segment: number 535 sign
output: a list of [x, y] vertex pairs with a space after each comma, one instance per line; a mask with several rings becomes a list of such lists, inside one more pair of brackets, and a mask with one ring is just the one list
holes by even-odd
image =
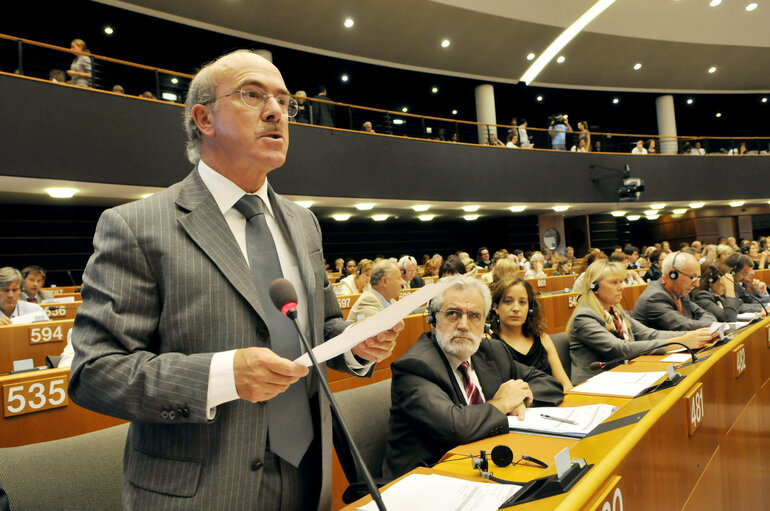
[[55, 377], [3, 385], [3, 413], [5, 417], [25, 414], [68, 405], [68, 400], [66, 392], [68, 375], [60, 375]]

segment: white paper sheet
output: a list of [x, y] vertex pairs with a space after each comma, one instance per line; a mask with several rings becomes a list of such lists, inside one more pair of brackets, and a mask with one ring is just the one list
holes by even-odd
[[[494, 511], [517, 491], [522, 487], [517, 485], [505, 485], [483, 482], [475, 482], [438, 475], [412, 474], [397, 482], [381, 494], [387, 511]], [[372, 501], [364, 506], [358, 507], [358, 511], [377, 511], [376, 503]]]
[[29, 313], [10, 318], [11, 324], [15, 325], [24, 324], [29, 324], [35, 322], [40, 322], [49, 321], [49, 319], [44, 312], [32, 312]]
[[[517, 416], [509, 416], [508, 419], [510, 432], [532, 432], [580, 438], [586, 435], [615, 412], [618, 408], [611, 405], [600, 403], [599, 404], [571, 407], [538, 407], [526, 408], [525, 420], [519, 420]], [[542, 417], [543, 415], [569, 420], [577, 424], [571, 424]]]
[[62, 297], [58, 298], [56, 297], [49, 299], [42, 300], [41, 304], [56, 303], [74, 302], [75, 298], [74, 296], [70, 296], [68, 297]]
[[654, 384], [662, 377], [666, 375], [666, 371], [642, 372], [628, 372], [610, 371], [598, 374], [581, 384], [570, 390], [571, 392], [606, 395], [634, 397], [641, 391]]
[[688, 354], [672, 354], [662, 359], [661, 358], [661, 362], [665, 362], [678, 363], [687, 362], [693, 358]]
[[[319, 363], [335, 357], [349, 350], [366, 339], [391, 328], [417, 308], [441, 293], [452, 281], [436, 283], [430, 286], [425, 286], [392, 304], [380, 312], [354, 325], [335, 337], [314, 348], [313, 352]], [[295, 360], [296, 363], [309, 367], [311, 363], [310, 358], [306, 353]]]
[[748, 322], [754, 319], [758, 314], [759, 313], [751, 312], [743, 312], [745, 313], [740, 313], [738, 314], [736, 320], [744, 322]]

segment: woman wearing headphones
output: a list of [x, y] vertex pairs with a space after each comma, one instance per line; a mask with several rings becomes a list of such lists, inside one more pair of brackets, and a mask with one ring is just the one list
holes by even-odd
[[366, 289], [370, 287], [369, 283], [373, 265], [372, 261], [368, 259], [362, 259], [358, 264], [354, 273], [343, 278], [336, 290], [336, 294], [346, 295], [349, 294], [360, 294]]
[[565, 391], [573, 387], [562, 365], [552, 340], [545, 331], [546, 325], [532, 287], [527, 281], [520, 278], [506, 277], [492, 285], [492, 299], [493, 303], [492, 326], [493, 337], [502, 340], [508, 348], [516, 361], [535, 368], [551, 375], [562, 384]]
[[673, 341], [680, 342], [694, 349], [703, 347], [711, 338], [707, 328], [687, 332], [681, 331], [661, 331], [646, 327], [626, 313], [620, 306], [626, 271], [622, 264], [605, 260], [597, 260], [587, 268], [583, 282], [578, 290], [581, 294], [576, 307], [567, 325], [567, 331], [570, 341], [571, 369], [572, 382], [577, 385], [601, 371], [590, 369], [591, 363], [599, 361], [607, 361], [627, 356], [652, 348], [661, 347], [653, 353], [664, 353], [662, 344]]
[[743, 301], [736, 297], [732, 276], [725, 275], [712, 264], [702, 264], [701, 269], [701, 276], [700, 285], [691, 292], [692, 299], [695, 303], [715, 316], [718, 321], [727, 322], [736, 321]]

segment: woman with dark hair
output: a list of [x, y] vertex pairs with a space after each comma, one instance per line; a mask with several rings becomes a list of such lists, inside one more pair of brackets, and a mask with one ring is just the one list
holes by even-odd
[[357, 265], [356, 260], [352, 258], [345, 259], [342, 275], [337, 280], [338, 283], [342, 281], [343, 279], [356, 273]]
[[573, 269], [573, 265], [572, 261], [566, 258], [562, 258], [557, 262], [555, 273], [554, 271], [553, 276], [560, 276], [569, 275], [573, 274], [572, 267]]
[[492, 290], [493, 311], [492, 316], [492, 327], [493, 337], [502, 340], [509, 349], [515, 360], [523, 364], [533, 367], [551, 375], [562, 384], [565, 391], [573, 386], [564, 370], [553, 342], [546, 332], [546, 324], [532, 286], [524, 279], [507, 277], [494, 284]]
[[662, 274], [660, 267], [660, 259], [663, 254], [663, 250], [655, 250], [650, 254], [649, 259], [649, 267], [643, 276], [643, 279], [648, 283], [661, 278]]
[[731, 276], [725, 275], [712, 264], [702, 264], [701, 269], [701, 278], [699, 286], [691, 292], [693, 301], [716, 317], [718, 321], [727, 322], [736, 321], [743, 301], [735, 296], [734, 283]]

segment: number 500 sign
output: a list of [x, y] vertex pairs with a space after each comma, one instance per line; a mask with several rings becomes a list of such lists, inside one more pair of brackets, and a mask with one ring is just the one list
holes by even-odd
[[3, 385], [3, 415], [7, 417], [31, 413], [58, 407], [66, 406], [68, 402], [66, 391], [68, 378], [66, 375], [49, 378]]

